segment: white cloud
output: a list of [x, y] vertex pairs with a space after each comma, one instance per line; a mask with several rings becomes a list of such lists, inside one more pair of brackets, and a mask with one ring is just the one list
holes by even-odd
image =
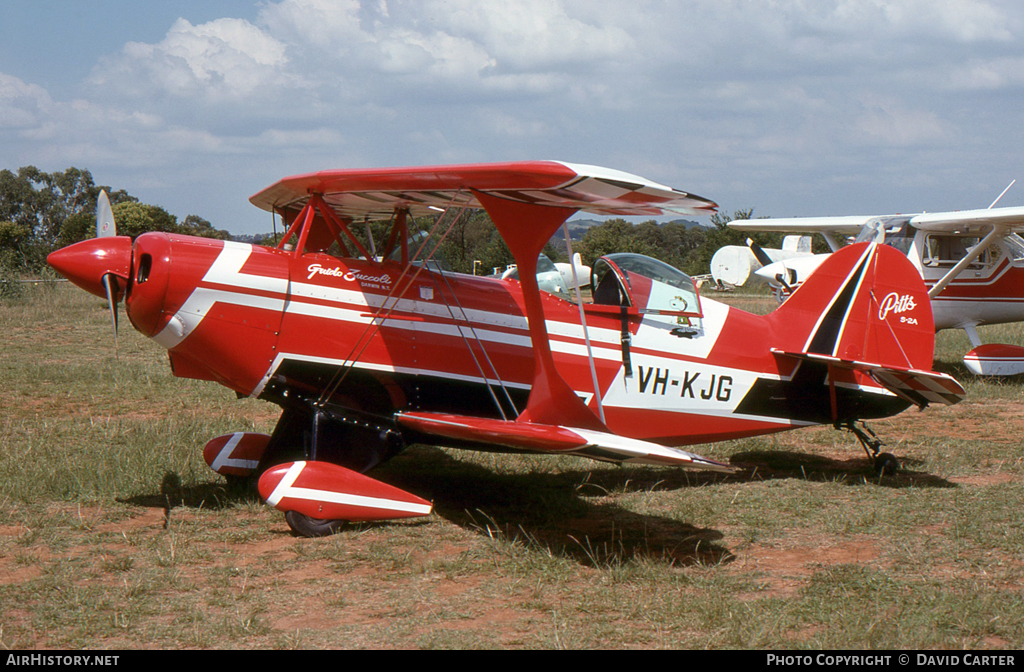
[[[983, 0], [945, 0], [938, 2], [931, 0], [899, 0], [893, 1], [873, 0], [874, 10], [880, 11], [894, 31], [900, 33], [909, 33], [941, 38], [948, 38], [963, 42], [1007, 41], [1013, 38], [1007, 14], [994, 3]], [[860, 4], [846, 0], [843, 4], [850, 5]]]
[[244, 197], [282, 174], [343, 166], [479, 161], [542, 157], [609, 165], [715, 198], [770, 214], [788, 199], [808, 199], [816, 187], [871, 183], [882, 153], [897, 172], [902, 162], [938, 175], [944, 168], [979, 176], [999, 165], [1024, 166], [1011, 149], [1024, 139], [1017, 120], [1024, 75], [1024, 9], [1014, 0], [633, 0], [271, 0], [250, 9], [249, 20], [227, 17], [196, 24], [181, 18], [150, 44], [128, 34], [120, 51], [100, 59], [82, 91], [52, 91], [0, 73], [0, 146], [7, 156], [48, 157], [54, 169], [76, 162], [88, 167], [108, 166], [133, 179], [171, 186], [206, 180], [172, 192], [182, 200], [217, 183], [244, 182], [241, 199], [216, 207], [245, 213]]
[[871, 95], [863, 104], [863, 111], [859, 114], [855, 124], [853, 143], [861, 142], [889, 147], [901, 147], [939, 142], [949, 137], [952, 133], [947, 124], [936, 113], [927, 110], [906, 108], [898, 101], [877, 99]]
[[948, 85], [950, 89], [977, 90], [997, 90], [1009, 88], [1020, 89], [1024, 84], [1024, 57], [1003, 57], [986, 60], [975, 60], [962, 66], [954, 68], [949, 74]]
[[15, 77], [0, 72], [0, 128], [26, 128], [34, 126], [47, 116], [49, 112], [53, 107], [53, 103], [47, 91], [41, 87], [33, 84], [28, 84]]
[[257, 92], [285, 82], [282, 75], [287, 62], [285, 45], [245, 20], [224, 18], [196, 26], [181, 18], [172, 26], [163, 40], [155, 45], [129, 41], [119, 55], [103, 59], [93, 72], [90, 83], [101, 89], [136, 98], [143, 98], [156, 92], [175, 97], [187, 97], [207, 101], [232, 101], [244, 99]]

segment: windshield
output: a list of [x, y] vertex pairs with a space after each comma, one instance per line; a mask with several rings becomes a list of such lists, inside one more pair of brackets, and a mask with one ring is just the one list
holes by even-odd
[[680, 288], [693, 290], [693, 280], [687, 275], [663, 261], [642, 255], [629, 253], [618, 253], [605, 256], [621, 269], [629, 273], [635, 273], [659, 282]]
[[1002, 243], [1007, 252], [1009, 257], [1015, 262], [1019, 262], [1024, 260], [1024, 240], [1017, 233], [1011, 233], [1003, 239]]
[[643, 255], [628, 253], [617, 253], [601, 257], [595, 264], [592, 276], [593, 288], [593, 299], [596, 304], [630, 306], [644, 313], [699, 316], [701, 312], [698, 293], [691, 277], [666, 263]]

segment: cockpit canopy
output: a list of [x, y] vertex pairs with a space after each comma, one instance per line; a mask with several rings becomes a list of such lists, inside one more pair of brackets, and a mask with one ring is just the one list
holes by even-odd
[[643, 255], [631, 253], [617, 253], [600, 257], [595, 264], [591, 277], [591, 287], [594, 305], [615, 306], [631, 308], [642, 314], [655, 314], [688, 317], [702, 317], [698, 290], [692, 278], [666, 263]]

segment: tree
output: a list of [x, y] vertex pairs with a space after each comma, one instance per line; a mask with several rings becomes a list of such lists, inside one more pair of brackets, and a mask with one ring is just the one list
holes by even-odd
[[135, 201], [128, 201], [115, 204], [112, 207], [118, 235], [129, 236], [134, 238], [143, 233], [153, 231], [173, 233], [178, 233], [180, 229], [176, 218], [161, 207], [142, 203]]
[[[94, 215], [97, 198], [102, 187], [95, 184], [89, 171], [71, 167], [64, 171], [46, 173], [32, 165], [18, 168], [17, 174], [7, 169], [0, 171], [0, 221], [16, 223], [27, 235], [18, 243], [21, 267], [36, 268], [43, 266], [47, 254], [54, 249], [91, 236], [94, 231]], [[107, 187], [112, 203], [135, 199], [123, 191], [112, 191]]]
[[24, 265], [25, 257], [24, 246], [29, 238], [29, 231], [26, 227], [13, 221], [0, 221], [0, 269], [14, 269]]
[[228, 231], [215, 229], [209, 221], [195, 215], [189, 214], [179, 228], [179, 232], [188, 235], [225, 240], [232, 239]]
[[658, 234], [646, 225], [658, 226], [654, 221], [646, 222], [637, 227], [620, 217], [606, 220], [603, 224], [589, 228], [575, 251], [579, 252], [584, 263], [592, 266], [597, 259], [604, 255], [619, 252], [628, 252], [657, 257], [659, 253]]

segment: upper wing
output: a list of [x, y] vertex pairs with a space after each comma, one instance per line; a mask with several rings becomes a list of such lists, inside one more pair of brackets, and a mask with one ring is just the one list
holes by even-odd
[[600, 167], [551, 161], [324, 171], [285, 178], [251, 197], [249, 201], [262, 209], [281, 213], [301, 210], [312, 193], [318, 193], [338, 215], [350, 219], [389, 219], [397, 208], [407, 207], [414, 216], [436, 214], [436, 209], [452, 205], [482, 208], [473, 191], [480, 192], [525, 204], [571, 208], [602, 215], [706, 214], [716, 210], [716, 204], [708, 199], [671, 188], [632, 174]]
[[1000, 227], [1007, 231], [1024, 231], [1024, 207], [997, 208], [933, 213], [922, 213], [913, 215], [812, 217], [736, 220], [729, 222], [729, 226], [738, 230], [804, 233], [822, 232], [843, 235], [856, 235], [869, 221], [901, 218], [917, 229], [939, 232], [981, 233], [995, 227]]

